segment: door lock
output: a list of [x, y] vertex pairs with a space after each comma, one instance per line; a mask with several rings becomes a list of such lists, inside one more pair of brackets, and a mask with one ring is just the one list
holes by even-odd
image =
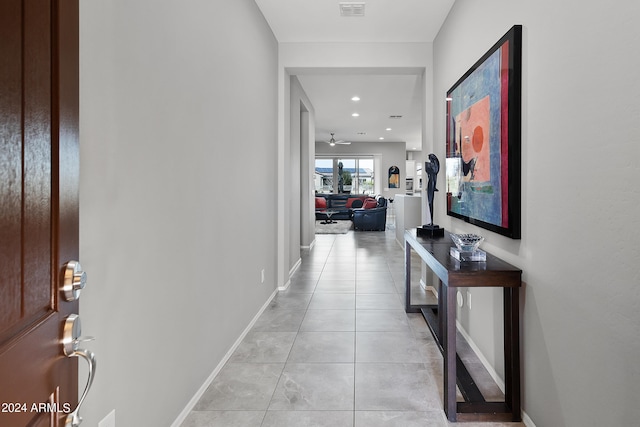
[[86, 285], [86, 275], [78, 261], [69, 261], [65, 266], [64, 271], [63, 282], [61, 290], [66, 301], [71, 302], [76, 300], [79, 298], [81, 291]]

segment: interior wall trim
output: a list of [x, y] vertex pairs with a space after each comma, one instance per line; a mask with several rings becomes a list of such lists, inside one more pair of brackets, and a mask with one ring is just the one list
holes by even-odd
[[[457, 329], [465, 339], [475, 353], [482, 364], [496, 383], [502, 392], [504, 393], [505, 389], [505, 385], [503, 379], [498, 374], [483, 354], [459, 321], [456, 321], [456, 325]], [[537, 427], [523, 409], [522, 414], [522, 421], [526, 427]]]
[[180, 427], [184, 421], [206, 391], [218, 374], [246, 336], [253, 327], [258, 319], [269, 305], [278, 292], [276, 288], [271, 295], [238, 338], [205, 381], [171, 425], [171, 427]]

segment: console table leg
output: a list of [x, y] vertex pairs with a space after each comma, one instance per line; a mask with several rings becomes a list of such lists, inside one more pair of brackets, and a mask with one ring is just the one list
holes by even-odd
[[411, 245], [405, 241], [405, 302], [405, 311], [408, 313], [411, 305]]
[[[446, 311], [444, 305], [444, 299], [439, 297], [438, 298], [438, 309], [439, 313], [443, 313], [443, 315], [438, 317], [439, 321], [438, 322], [438, 328], [437, 332], [438, 336], [438, 341], [441, 343], [445, 343], [443, 338], [444, 334], [444, 327], [446, 315]], [[438, 295], [443, 294], [446, 290], [443, 284], [441, 279], [438, 279]]]
[[444, 405], [446, 414], [449, 421], [455, 422], [457, 418], [456, 387], [456, 294], [456, 288], [442, 284], [440, 290], [442, 294], [444, 311], [442, 317], [443, 322], [444, 354]]
[[520, 361], [519, 342], [519, 287], [505, 287], [503, 295], [504, 305], [504, 346], [505, 368], [505, 403], [512, 411], [513, 421], [521, 421], [521, 415]]

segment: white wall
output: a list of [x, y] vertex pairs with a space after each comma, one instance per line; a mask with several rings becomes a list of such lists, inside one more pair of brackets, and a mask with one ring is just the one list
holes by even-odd
[[[276, 288], [277, 89], [277, 43], [253, 0], [226, 2], [222, 14], [219, 2], [196, 0], [181, 2], [162, 0], [85, 0], [81, 1], [81, 101], [80, 124], [81, 154], [81, 261], [90, 278], [80, 300], [84, 333], [98, 338], [87, 346], [97, 353], [98, 366], [96, 380], [83, 409], [84, 425], [94, 426], [115, 407], [118, 426], [165, 426], [174, 421]], [[266, 284], [260, 284], [261, 268], [266, 270]]]
[[[522, 240], [516, 242], [445, 216], [445, 191], [437, 192], [436, 217], [447, 229], [480, 233], [488, 238], [482, 246], [524, 270], [522, 336], [524, 409], [538, 427], [589, 426], [637, 426], [640, 413], [637, 397], [640, 393], [640, 314], [640, 279], [638, 273], [640, 226], [639, 189], [638, 185], [640, 149], [640, 84], [638, 79], [640, 35], [640, 3], [631, 0], [608, 3], [546, 0], [531, 2], [457, 0], [434, 44], [434, 141], [445, 141], [445, 93], [459, 77], [514, 24], [523, 24]], [[500, 294], [474, 291], [472, 313], [466, 313], [465, 325], [488, 358], [501, 362], [500, 345], [491, 338], [499, 331]], [[444, 144], [435, 144], [434, 153], [444, 158]]]
[[288, 223], [289, 243], [289, 270], [295, 268], [300, 259], [300, 247], [310, 247], [315, 237], [314, 221], [315, 215], [313, 206], [314, 194], [312, 160], [315, 156], [315, 112], [313, 107], [296, 76], [291, 76], [290, 85], [290, 137], [288, 179], [287, 187], [288, 187], [290, 219]]

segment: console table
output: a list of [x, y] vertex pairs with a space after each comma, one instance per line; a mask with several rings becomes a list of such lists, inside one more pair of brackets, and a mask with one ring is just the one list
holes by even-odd
[[[418, 237], [415, 229], [405, 230], [405, 259], [406, 313], [422, 312], [433, 335], [438, 343], [444, 358], [444, 409], [449, 421], [521, 421], [520, 355], [519, 348], [519, 289], [521, 285], [521, 270], [488, 253], [486, 262], [459, 261], [449, 255], [449, 249], [454, 245], [447, 231], [444, 237]], [[501, 402], [487, 402], [473, 380], [456, 351], [456, 295], [458, 287], [503, 287], [503, 293], [505, 384], [505, 400]], [[438, 305], [412, 305], [411, 300], [411, 250], [414, 250], [439, 279], [441, 285], [438, 294]], [[465, 402], [456, 402], [456, 383], [464, 398]]]

